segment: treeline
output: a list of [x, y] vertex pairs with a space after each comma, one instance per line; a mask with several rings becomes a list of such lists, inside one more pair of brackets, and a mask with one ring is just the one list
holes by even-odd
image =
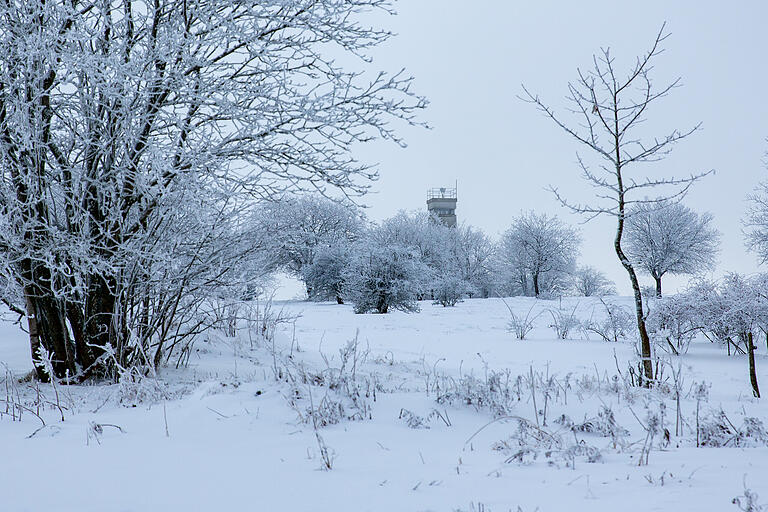
[[[479, 229], [465, 224], [449, 229], [427, 213], [400, 213], [379, 223], [368, 222], [362, 211], [354, 206], [315, 196], [298, 196], [260, 206], [255, 214], [254, 233], [260, 233], [258, 243], [271, 270], [282, 270], [303, 281], [310, 300], [352, 302], [356, 312], [386, 312], [392, 309], [417, 310], [419, 300], [430, 299], [445, 306], [452, 306], [464, 298], [521, 295], [548, 298], [572, 295], [590, 296], [616, 294], [615, 286], [601, 271], [591, 266], [578, 264], [581, 239], [579, 232], [556, 217], [530, 211], [515, 217], [499, 240], [493, 240]], [[653, 209], [640, 207], [629, 215], [627, 225], [628, 253], [657, 282], [657, 293], [661, 294], [661, 278], [667, 274], [693, 274], [713, 267], [719, 235], [711, 226], [711, 216], [698, 214], [679, 204], [662, 204]]]

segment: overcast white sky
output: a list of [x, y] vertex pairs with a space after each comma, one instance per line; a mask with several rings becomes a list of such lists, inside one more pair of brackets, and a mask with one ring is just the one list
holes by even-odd
[[[647, 50], [664, 20], [670, 33], [653, 75], [658, 85], [681, 76], [683, 85], [649, 111], [647, 129], [662, 134], [673, 128], [688, 128], [701, 121], [703, 129], [678, 145], [670, 157], [655, 165], [655, 171], [680, 175], [714, 168], [717, 172], [695, 187], [684, 203], [696, 210], [711, 212], [723, 237], [719, 271], [755, 272], [758, 268], [754, 256], [745, 251], [740, 222], [746, 208], [745, 196], [768, 175], [763, 162], [768, 145], [768, 67], [765, 60], [768, 49], [768, 2], [665, 1], [517, 2], [510, 1], [402, 0], [396, 3], [397, 17], [381, 16], [381, 24], [399, 34], [373, 54], [375, 68], [394, 70], [404, 67], [416, 77], [415, 88], [432, 102], [423, 117], [435, 128], [431, 130], [404, 129], [408, 147], [402, 151], [387, 143], [361, 148], [360, 157], [380, 164], [381, 179], [373, 186], [376, 193], [365, 198], [372, 220], [384, 219], [400, 209], [425, 209], [426, 189], [459, 182], [458, 218], [496, 237], [508, 226], [512, 217], [527, 209], [559, 215], [566, 221], [577, 225], [580, 219], [561, 208], [546, 187], [554, 183], [576, 200], [588, 200], [591, 189], [580, 180], [575, 151], [585, 151], [530, 105], [518, 99], [522, 82], [559, 110], [565, 105], [566, 83], [576, 77], [576, 67], [587, 67], [600, 47], [610, 46], [619, 70], [627, 69], [638, 55]], [[601, 268], [628, 293], [626, 274], [617, 262], [612, 246], [614, 219], [603, 219], [581, 226], [584, 240], [581, 261]], [[666, 279], [670, 291], [685, 283], [687, 279]]]

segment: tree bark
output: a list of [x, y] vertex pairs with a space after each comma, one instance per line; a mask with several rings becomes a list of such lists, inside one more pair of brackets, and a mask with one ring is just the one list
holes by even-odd
[[115, 294], [115, 288], [116, 284], [113, 279], [92, 274], [85, 306], [84, 337], [88, 344], [79, 347], [83, 352], [81, 359], [84, 371], [91, 368], [104, 351], [104, 347], [111, 345], [115, 348], [118, 356], [123, 356], [122, 352], [115, 343], [117, 336], [114, 323], [114, 315], [117, 298]]
[[[30, 350], [33, 362], [39, 360], [38, 350], [42, 346], [50, 355], [55, 378], [62, 378], [74, 375], [76, 371], [75, 362], [75, 355], [66, 324], [66, 313], [63, 302], [55, 298], [51, 285], [51, 273], [49, 269], [40, 263], [26, 259], [21, 262], [22, 274], [25, 283], [24, 292], [30, 343]], [[49, 377], [41, 367], [35, 365], [35, 371], [38, 378], [43, 381], [47, 381]]]
[[757, 380], [754, 354], [755, 348], [753, 341], [753, 335], [750, 331], [747, 336], [747, 341], [748, 345], [747, 350], [749, 363], [749, 367], [750, 379], [753, 391], [753, 393], [756, 398], [760, 398], [760, 394]]
[[656, 294], [657, 298], [661, 298], [662, 296], [662, 291], [661, 276], [656, 277], [654, 274], [654, 278], [656, 286]]
[[[37, 360], [37, 354], [41, 345], [39, 330], [37, 322], [37, 317], [35, 304], [30, 294], [25, 291], [26, 310], [26, 314], [28, 325], [28, 329], [30, 344], [31, 356], [33, 361]], [[35, 366], [34, 370], [39, 380], [46, 381], [47, 377], [42, 368]]]
[[644, 376], [646, 380], [646, 386], [649, 386], [654, 379], [654, 373], [652, 361], [651, 346], [650, 339], [646, 328], [642, 305], [642, 297], [638, 281], [633, 267], [626, 261], [626, 256], [622, 259], [623, 253], [619, 244], [619, 239], [617, 236], [616, 248], [619, 258], [630, 276], [635, 302], [635, 308], [637, 325], [640, 338], [641, 348], [641, 356]]
[[[73, 347], [64, 320], [65, 315], [57, 301], [49, 297], [33, 296], [27, 292], [26, 301], [31, 355], [33, 361], [40, 361], [38, 351], [41, 346], [49, 353], [54, 373], [54, 377], [59, 378], [72, 377], [76, 373], [74, 361]], [[48, 381], [50, 376], [45, 373], [44, 369], [36, 365], [34, 370], [41, 381]]]

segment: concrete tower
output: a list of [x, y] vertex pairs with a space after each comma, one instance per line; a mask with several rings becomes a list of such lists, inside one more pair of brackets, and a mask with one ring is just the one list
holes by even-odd
[[456, 211], [457, 199], [457, 188], [443, 188], [428, 189], [427, 198], [427, 204], [428, 212], [438, 217], [443, 224], [449, 227], [456, 227], [457, 223]]

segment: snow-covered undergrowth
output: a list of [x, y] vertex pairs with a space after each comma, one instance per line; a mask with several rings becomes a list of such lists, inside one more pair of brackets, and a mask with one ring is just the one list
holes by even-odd
[[[274, 304], [286, 320], [273, 328], [240, 329], [233, 338], [213, 332], [197, 342], [187, 368], [165, 368], [157, 380], [134, 376], [114, 385], [60, 386], [17, 381], [31, 368], [24, 333], [4, 324], [0, 346], [5, 391], [0, 406], [0, 437], [5, 463], [0, 482], [3, 510], [110, 510], [465, 511], [754, 510], [768, 500], [768, 405], [752, 397], [745, 355], [727, 356], [725, 348], [697, 339], [683, 356], [662, 355], [662, 383], [651, 390], [631, 385], [637, 356], [631, 341], [605, 342], [606, 308], [596, 299], [568, 299], [561, 302], [514, 299], [467, 300], [451, 309], [422, 302], [419, 314], [354, 315], [350, 306], [296, 302]], [[519, 318], [533, 321], [523, 341], [510, 332], [511, 311]], [[768, 382], [768, 356], [763, 345], [757, 353], [758, 379]]]

